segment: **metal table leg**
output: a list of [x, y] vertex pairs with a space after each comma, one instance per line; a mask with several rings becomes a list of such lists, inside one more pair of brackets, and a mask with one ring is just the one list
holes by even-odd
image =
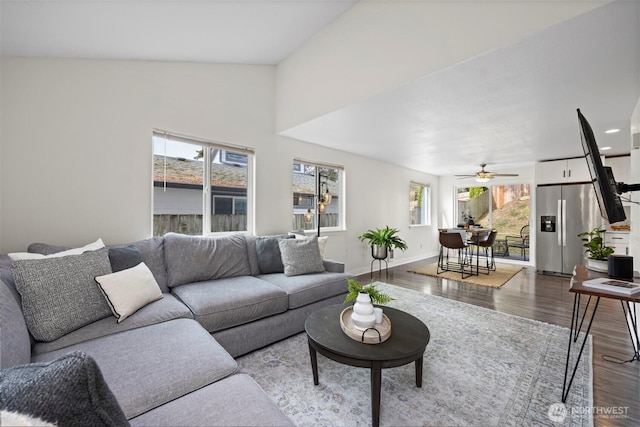
[[636, 310], [634, 302], [624, 301], [620, 300], [626, 323], [634, 351], [633, 357], [627, 362], [635, 361], [634, 360], [640, 361], [640, 342], [638, 332], [638, 322]]
[[576, 293], [574, 296], [574, 300], [569, 338], [563, 385], [562, 402], [565, 403], [572, 383], [584, 350], [595, 315], [600, 301], [600, 297], [597, 297], [582, 344], [574, 367], [568, 383], [567, 382], [567, 377], [569, 369], [570, 355], [571, 354], [572, 342], [577, 341], [585, 317], [587, 313], [588, 303], [583, 313], [582, 318], [578, 325], [578, 321], [580, 300], [580, 294]]

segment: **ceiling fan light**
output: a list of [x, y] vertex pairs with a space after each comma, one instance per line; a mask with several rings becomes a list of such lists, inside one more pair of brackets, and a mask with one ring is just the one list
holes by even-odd
[[477, 182], [484, 183], [490, 181], [491, 179], [490, 177], [486, 177], [476, 176], [475, 179]]

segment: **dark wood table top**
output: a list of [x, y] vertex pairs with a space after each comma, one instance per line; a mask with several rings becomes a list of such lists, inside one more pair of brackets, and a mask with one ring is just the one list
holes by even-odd
[[[582, 283], [587, 280], [599, 278], [608, 277], [606, 273], [597, 272], [587, 269], [585, 265], [576, 265], [571, 281], [571, 286], [569, 291], [581, 294], [591, 295], [599, 297], [609, 298], [633, 302], [640, 303], [640, 294], [632, 295], [626, 295], [621, 293], [611, 292], [601, 289], [591, 287], [583, 286]], [[624, 281], [632, 281], [636, 283], [640, 283], [638, 279], [630, 280], [625, 279]]]
[[305, 329], [309, 338], [317, 345], [337, 355], [353, 359], [360, 359], [364, 361], [382, 361], [389, 362], [395, 360], [401, 361], [409, 356], [423, 353], [430, 339], [430, 331], [423, 322], [411, 315], [399, 310], [384, 306], [382, 307], [384, 312], [389, 318], [391, 322], [391, 335], [385, 342], [378, 344], [365, 344], [348, 337], [341, 329], [339, 315], [347, 305], [332, 305], [318, 310], [311, 314], [305, 322]]

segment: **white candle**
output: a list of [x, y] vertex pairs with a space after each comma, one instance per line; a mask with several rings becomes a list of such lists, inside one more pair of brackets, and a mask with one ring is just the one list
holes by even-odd
[[383, 309], [378, 307], [375, 307], [374, 309], [374, 313], [376, 317], [375, 323], [377, 324], [381, 324], [383, 320]]

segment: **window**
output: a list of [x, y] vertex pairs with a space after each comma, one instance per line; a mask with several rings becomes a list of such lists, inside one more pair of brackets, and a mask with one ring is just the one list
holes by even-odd
[[510, 185], [498, 185], [483, 187], [457, 187], [456, 216], [459, 225], [463, 225], [472, 219], [474, 224], [497, 230], [496, 244], [494, 248], [496, 255], [506, 252], [504, 245], [504, 239], [506, 235], [519, 235], [522, 227], [530, 223], [530, 184], [512, 184]]
[[176, 135], [167, 132], [153, 131], [153, 235], [162, 235], [168, 232], [174, 232], [192, 235], [199, 235], [220, 232], [249, 231], [251, 198], [250, 178], [253, 172], [253, 150], [248, 148], [234, 147], [224, 144]]
[[293, 230], [318, 230], [318, 226], [324, 231], [344, 228], [343, 219], [344, 201], [343, 192], [344, 170], [342, 166], [333, 166], [313, 163], [294, 159], [293, 168]]
[[413, 182], [411, 182], [409, 192], [409, 203], [410, 225], [430, 225], [430, 207], [431, 203], [430, 186]]

